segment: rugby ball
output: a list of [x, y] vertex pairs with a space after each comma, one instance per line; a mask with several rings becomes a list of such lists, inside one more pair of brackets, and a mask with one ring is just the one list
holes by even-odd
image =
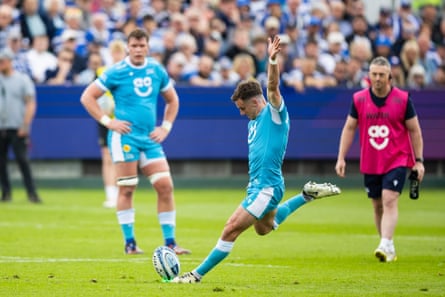
[[170, 280], [179, 275], [180, 271], [180, 264], [179, 259], [176, 254], [174, 250], [168, 247], [164, 246], [159, 246], [154, 250], [152, 258], [153, 265], [155, 270], [163, 280]]

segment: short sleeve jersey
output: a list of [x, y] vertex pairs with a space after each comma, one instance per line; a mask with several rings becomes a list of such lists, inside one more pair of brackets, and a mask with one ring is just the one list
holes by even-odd
[[36, 91], [35, 86], [29, 76], [18, 71], [15, 71], [9, 76], [0, 75], [0, 128], [5, 129], [17, 129], [23, 125], [25, 112], [26, 100], [35, 100]]
[[131, 123], [131, 133], [139, 135], [147, 135], [153, 130], [156, 125], [157, 117], [157, 105], [159, 94], [173, 86], [165, 69], [159, 62], [152, 58], [147, 58], [144, 64], [140, 66], [132, 65], [128, 57], [123, 60], [115, 64], [96, 79], [96, 83], [103, 91], [110, 91], [115, 101], [115, 116], [117, 119], [127, 121]]
[[281, 169], [288, 141], [289, 127], [290, 129], [288, 112], [283, 100], [279, 109], [274, 108], [269, 102], [256, 119], [250, 121], [248, 125], [249, 168], [250, 186], [263, 188], [264, 187], [280, 185], [284, 183]]

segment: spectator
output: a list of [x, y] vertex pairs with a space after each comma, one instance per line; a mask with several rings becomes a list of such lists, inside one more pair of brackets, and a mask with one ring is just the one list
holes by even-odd
[[220, 78], [222, 87], [223, 86], [234, 86], [240, 81], [239, 76], [233, 71], [233, 67], [232, 63], [230, 59], [226, 57], [222, 57], [218, 62]]
[[362, 88], [367, 86], [365, 82], [367, 75], [367, 74], [362, 67], [362, 61], [359, 59], [351, 56], [348, 61], [347, 66], [347, 78], [346, 87], [349, 88]]
[[431, 84], [433, 76], [437, 69], [440, 63], [440, 59], [437, 53], [429, 36], [425, 34], [418, 35], [417, 41], [419, 48], [419, 62], [424, 68], [426, 73], [425, 74], [426, 84]]
[[406, 86], [406, 82], [405, 75], [401, 66], [401, 63], [399, 57], [395, 56], [389, 57], [389, 61], [391, 66], [391, 84], [394, 86], [401, 88], [405, 88]]
[[413, 24], [416, 29], [416, 31], [419, 30], [420, 26], [420, 20], [415, 14], [412, 9], [412, 5], [410, 0], [401, 0], [400, 5], [400, 7], [397, 13], [393, 16], [394, 24], [393, 26], [394, 30], [394, 35], [396, 38], [400, 38], [403, 27], [404, 20], [408, 20], [409, 23]]
[[236, 4], [236, 0], [221, 0], [217, 2], [215, 13], [215, 19], [221, 20], [225, 31], [221, 31], [223, 39], [227, 41], [230, 39], [238, 21], [239, 15]]
[[286, 79], [286, 84], [293, 87], [298, 92], [303, 92], [307, 88], [313, 88], [322, 89], [329, 86], [335, 86], [335, 79], [331, 76], [325, 76], [321, 73], [316, 70], [317, 64], [317, 60], [310, 58], [303, 58], [300, 63], [301, 63], [300, 68], [292, 71]]
[[17, 30], [13, 30], [9, 32], [8, 38], [7, 47], [11, 49], [14, 55], [13, 61], [13, 65], [14, 69], [18, 71], [26, 74], [30, 77], [32, 76], [30, 66], [27, 57], [27, 51], [23, 48], [22, 43], [22, 37], [18, 28]]
[[197, 54], [200, 55], [204, 52], [204, 44], [206, 36], [208, 31], [209, 25], [208, 20], [200, 16], [199, 10], [195, 9], [188, 9], [185, 13], [188, 24], [189, 33], [195, 38], [197, 46]]
[[436, 88], [441, 88], [441, 89], [445, 88], [445, 65], [441, 65], [436, 71], [433, 76], [433, 80], [431, 84], [431, 87]]
[[[47, 15], [43, 12], [39, 12], [39, 4], [38, 0], [23, 0], [22, 9], [20, 14], [19, 19], [21, 30], [22, 35], [24, 39], [29, 41], [30, 44], [32, 44], [36, 36], [40, 36], [44, 35], [48, 36], [49, 41], [51, 42], [56, 33], [54, 25]], [[50, 51], [52, 50], [52, 46], [49, 42], [49, 47]]]
[[57, 57], [57, 65], [55, 69], [46, 70], [45, 75], [45, 82], [50, 85], [59, 85], [72, 84], [74, 81], [74, 74], [72, 70], [73, 62], [74, 58], [74, 54], [71, 50], [63, 48], [59, 51]]
[[233, 39], [231, 44], [225, 53], [224, 56], [226, 56], [233, 60], [238, 54], [245, 54], [250, 55], [254, 60], [254, 56], [251, 51], [250, 48], [251, 43], [248, 30], [237, 28], [234, 33]]
[[438, 57], [438, 63], [441, 67], [441, 65], [445, 65], [445, 39], [441, 42], [436, 43], [436, 49]]
[[65, 12], [64, 18], [66, 23], [66, 25], [64, 29], [58, 37], [54, 41], [56, 52], [63, 46], [61, 44], [66, 41], [66, 37], [75, 38], [75, 46], [76, 44], [75, 52], [79, 55], [85, 58], [88, 53], [88, 48], [87, 44], [86, 33], [83, 28], [82, 21], [82, 14], [81, 10], [75, 7], [69, 7]]
[[35, 87], [31, 80], [27, 75], [14, 70], [12, 63], [14, 53], [8, 48], [3, 48], [0, 52], [0, 83], [1, 93], [0, 110], [2, 113], [2, 121], [0, 121], [0, 180], [2, 193], [1, 198], [1, 202], [10, 202], [12, 199], [12, 191], [7, 168], [8, 153], [10, 148], [12, 148], [21, 173], [28, 197], [28, 200], [33, 203], [40, 203], [42, 202], [36, 190], [27, 154], [30, 131], [36, 110]]
[[346, 88], [347, 86], [348, 81], [347, 68], [347, 64], [345, 60], [341, 60], [337, 62], [336, 62], [333, 73], [332, 75], [336, 83], [332, 82], [328, 87], [339, 87]]
[[184, 75], [188, 75], [197, 71], [198, 67], [199, 58], [196, 54], [197, 48], [196, 41], [191, 34], [182, 34], [178, 36], [176, 41], [178, 50], [183, 53], [186, 59], [187, 63], [183, 69]]
[[190, 75], [189, 81], [190, 85], [195, 86], [207, 87], [216, 86], [220, 86], [221, 82], [217, 73], [214, 69], [214, 61], [212, 57], [204, 55], [199, 58], [198, 68], [196, 72]]
[[162, 64], [162, 62], [164, 59], [164, 49], [163, 45], [161, 41], [156, 39], [152, 41], [151, 39], [149, 42], [149, 56], [153, 57], [155, 60]]
[[426, 86], [426, 72], [422, 65], [418, 64], [415, 64], [410, 68], [407, 81], [407, 87], [411, 89], [420, 90], [425, 88]]
[[438, 20], [438, 7], [433, 4], [427, 3], [426, 3], [421, 7], [420, 12], [420, 16], [422, 23], [423, 24], [431, 28], [431, 32]]
[[268, 44], [267, 36], [266, 36], [262, 34], [257, 36], [252, 40], [252, 52], [255, 57], [255, 67], [257, 75], [261, 73], [266, 73], [267, 70], [268, 60], [267, 48]]
[[167, 60], [168, 62], [171, 56], [171, 55], [177, 51], [176, 42], [177, 35], [176, 35], [175, 31], [169, 29], [169, 30], [164, 31], [163, 36], [164, 57], [163, 65], [167, 65]]
[[97, 76], [98, 69], [103, 66], [104, 63], [103, 63], [101, 55], [98, 53], [91, 53], [88, 58], [87, 67], [87, 68], [82, 71], [77, 75], [74, 78], [74, 83], [78, 85], [85, 85], [85, 86], [92, 82]]
[[445, 42], [445, 9], [443, 15], [441, 18], [436, 27], [433, 31], [433, 35], [432, 36], [433, 42], [437, 43], [441, 43]]
[[371, 45], [368, 38], [357, 38], [350, 44], [349, 53], [350, 57], [353, 58], [358, 59], [360, 62], [362, 70], [363, 69], [368, 69], [369, 63], [372, 58], [372, 50]]
[[129, 20], [130, 19], [134, 20], [138, 27], [143, 27], [143, 19], [145, 15], [149, 14], [149, 8], [144, 7], [144, 6], [141, 0], [128, 0], [127, 3], [125, 20]]
[[345, 38], [347, 43], [350, 45], [356, 38], [362, 39], [366, 38], [369, 42], [369, 26], [367, 21], [365, 17], [360, 15], [361, 16], [357, 16], [352, 19], [352, 33]]
[[[108, 20], [107, 27], [112, 33], [120, 29], [127, 20], [126, 17], [126, 7], [124, 2], [115, 0], [100, 0], [100, 8], [99, 12], [103, 12], [108, 16]], [[137, 20], [131, 19], [131, 20], [135, 22]], [[152, 1], [153, 3], [156, 1]], [[137, 27], [137, 22], [136, 25]]]
[[343, 35], [344, 36], [349, 36], [352, 32], [352, 26], [350, 22], [346, 19], [346, 7], [344, 2], [340, 1], [329, 1], [330, 10], [331, 12], [330, 16], [327, 17], [327, 22], [330, 23], [334, 23], [338, 24], [339, 28], [339, 30]]
[[222, 48], [223, 44], [222, 38], [219, 32], [217, 31], [212, 31], [206, 38], [205, 36], [204, 45], [204, 49], [203, 54], [210, 56], [215, 60], [218, 60], [221, 56], [223, 51]]
[[[78, 43], [80, 39], [81, 45], [84, 41], [84, 34], [78, 30], [65, 29], [61, 37], [61, 41], [60, 48], [70, 49], [74, 54], [73, 68], [72, 70], [74, 74], [78, 74], [82, 71], [87, 68], [87, 59], [84, 55], [80, 54], [78, 50], [79, 48]], [[96, 45], [96, 41], [92, 40], [88, 45], [88, 47], [92, 47], [92, 46]], [[88, 52], [91, 52], [90, 48], [88, 48]], [[101, 43], [99, 47], [103, 47]], [[80, 37], [79, 35], [80, 32]], [[100, 48], [99, 51], [100, 53]]]
[[188, 82], [184, 74], [183, 70], [187, 62], [186, 58], [184, 54], [180, 52], [176, 52], [171, 55], [168, 60], [166, 66], [167, 73], [168, 73], [170, 78], [174, 81], [175, 84], [179, 85], [183, 85], [188, 84]]
[[406, 42], [410, 40], [415, 40], [417, 31], [415, 25], [412, 23], [408, 21], [403, 21], [402, 25], [402, 29], [401, 38], [397, 39], [394, 44], [393, 46], [393, 50], [395, 55], [400, 56], [401, 54], [402, 48], [405, 43]]
[[90, 26], [86, 32], [85, 36], [87, 44], [93, 41], [101, 45], [106, 48], [110, 42], [113, 38], [111, 31], [107, 28], [108, 16], [102, 12], [92, 13]]
[[49, 51], [49, 43], [48, 36], [45, 35], [41, 36], [35, 36], [33, 41], [32, 48], [26, 53], [28, 63], [30, 67], [32, 78], [36, 84], [40, 84], [45, 82], [45, 74], [47, 70], [53, 69], [57, 67], [57, 57], [53, 53]]
[[256, 77], [255, 76], [256, 71], [255, 66], [255, 62], [251, 55], [245, 53], [241, 53], [237, 55], [236, 55], [234, 59], [233, 60], [233, 70], [239, 77], [240, 81], [241, 81]]
[[64, 12], [66, 8], [65, 3], [65, 1], [61, 0], [44, 0], [44, 11], [51, 23], [55, 30], [55, 36], [59, 36], [63, 30], [65, 26], [64, 16]]
[[319, 61], [318, 63], [323, 67], [324, 73], [329, 75], [333, 74], [334, 69], [337, 62], [345, 58], [343, 47], [345, 44], [345, 40], [343, 35], [339, 32], [330, 32], [327, 38], [328, 44], [328, 50], [320, 54]]
[[[293, 66], [292, 62], [295, 57], [291, 55], [291, 51], [289, 49], [290, 39], [288, 35], [284, 34], [279, 34], [278, 36], [280, 40], [280, 45], [281, 49], [280, 52], [280, 56], [284, 61], [283, 65], [282, 65], [284, 69], [283, 70], [284, 72], [288, 72], [292, 70]], [[256, 74], [257, 76], [258, 74], [258, 70]]]
[[419, 64], [419, 48], [418, 44], [416, 40], [409, 40], [404, 44], [400, 55], [401, 63], [403, 69], [405, 74], [405, 78], [407, 79], [409, 75], [411, 69], [414, 65]]
[[283, 34], [284, 30], [288, 23], [290, 23], [290, 19], [289, 15], [285, 12], [283, 11], [282, 6], [282, 1], [280, 0], [267, 0], [266, 3], [266, 12], [261, 23], [264, 26], [267, 19], [272, 16], [276, 18], [279, 22], [279, 32], [277, 33]]
[[375, 48], [375, 50], [374, 57], [381, 56], [385, 57], [388, 60], [391, 55], [392, 57], [392, 43], [389, 37], [388, 37], [384, 35], [379, 35], [374, 42]]
[[273, 16], [271, 16], [267, 18], [264, 23], [265, 32], [267, 36], [274, 36], [278, 34], [281, 30], [280, 24], [279, 20], [275, 17]]
[[11, 7], [7, 5], [3, 4], [1, 5], [0, 6], [0, 49], [5, 48], [7, 45], [7, 41], [10, 30], [14, 27], [13, 24], [13, 14], [12, 16], [13, 11]]

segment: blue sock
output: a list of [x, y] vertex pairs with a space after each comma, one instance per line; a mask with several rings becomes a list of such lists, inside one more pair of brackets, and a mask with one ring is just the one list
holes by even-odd
[[284, 202], [278, 206], [276, 215], [274, 221], [275, 224], [278, 225], [282, 223], [286, 218], [300, 207], [304, 205], [307, 202], [304, 198], [302, 194], [293, 197]]
[[122, 224], [121, 227], [124, 237], [125, 241], [127, 244], [135, 241], [134, 238], [134, 224]]
[[121, 227], [125, 242], [127, 243], [134, 242], [135, 235], [134, 234], [135, 211], [134, 209], [133, 209], [127, 209], [125, 210], [117, 211], [117, 215], [118, 221]]
[[232, 249], [235, 242], [231, 242], [223, 241], [219, 239], [217, 244], [213, 250], [211, 251], [207, 257], [194, 271], [202, 277], [224, 259], [226, 258]]
[[171, 211], [167, 212], [162, 212], [158, 214], [158, 218], [163, 236], [166, 247], [167, 246], [173, 245], [174, 246], [176, 245], [175, 238], [175, 231], [176, 215], [176, 211]]
[[164, 224], [166, 225], [161, 225], [161, 228], [163, 236], [165, 243], [166, 246], [170, 246], [171, 245], [175, 246], [176, 245], [175, 238], [175, 227], [174, 225]]

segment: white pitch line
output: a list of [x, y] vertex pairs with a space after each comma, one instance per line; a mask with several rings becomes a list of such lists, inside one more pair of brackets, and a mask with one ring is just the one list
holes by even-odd
[[[132, 257], [115, 259], [111, 258], [107, 259], [103, 258], [99, 258], [95, 259], [91, 258], [38, 258], [16, 257], [0, 256], [0, 263], [66, 263], [75, 262], [80, 263], [84, 262], [86, 263], [91, 262], [126, 263], [130, 262], [137, 263], [151, 263], [151, 259], [146, 257]], [[272, 265], [268, 264], [266, 265], [256, 264], [234, 263], [222, 263], [222, 265], [232, 266], [237, 267], [246, 267], [269, 268], [288, 268], [291, 266], [277, 265]], [[195, 263], [199, 263], [200, 259], [194, 258], [180, 258], [180, 262]]]

